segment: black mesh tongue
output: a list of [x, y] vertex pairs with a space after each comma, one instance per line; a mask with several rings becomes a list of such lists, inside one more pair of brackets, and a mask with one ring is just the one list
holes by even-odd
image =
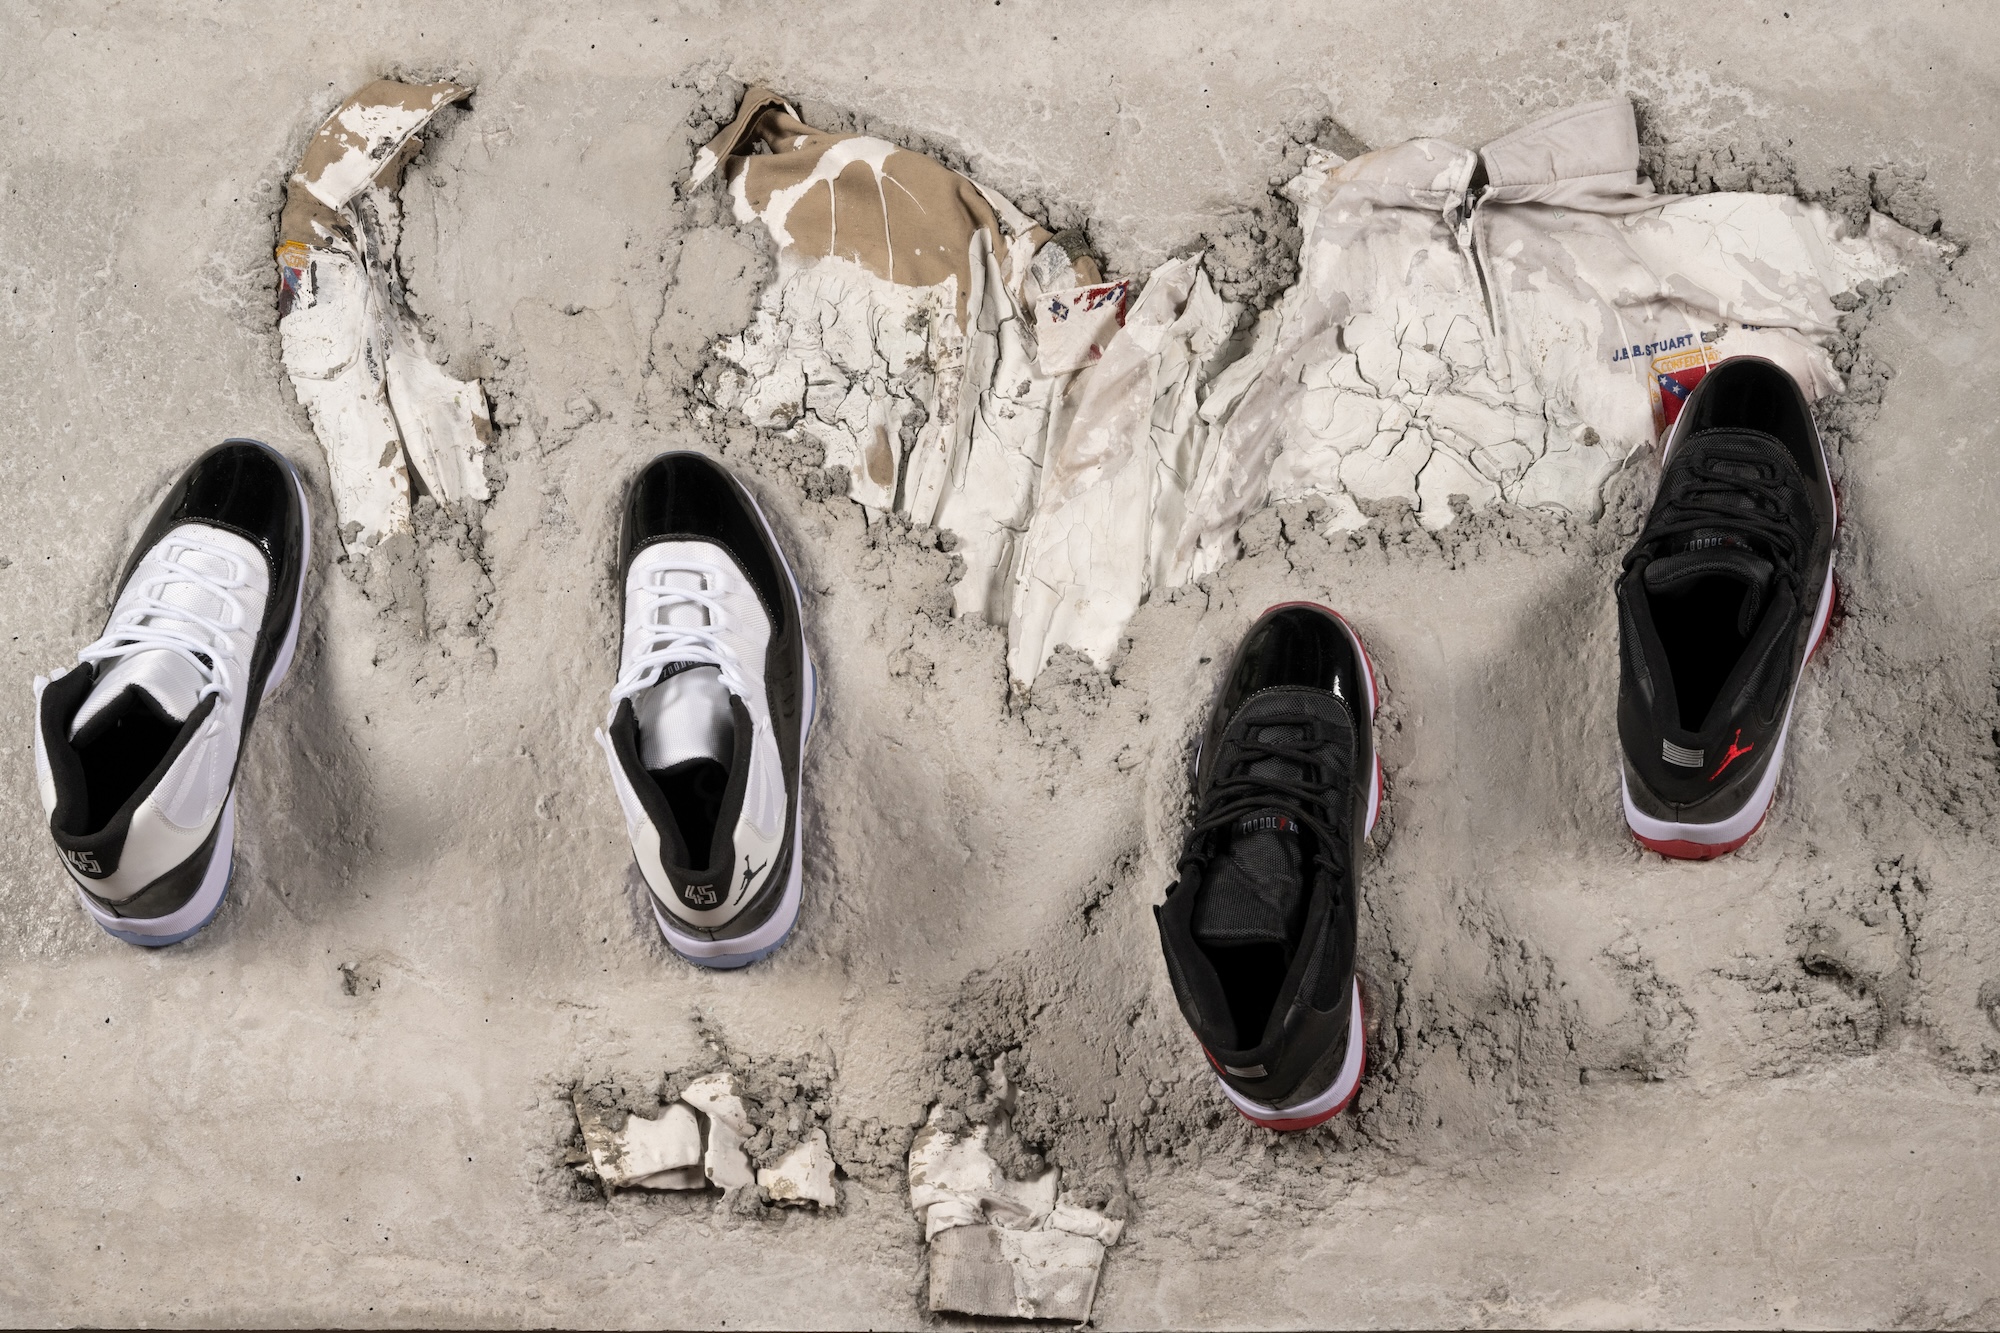
[[1192, 917], [1192, 933], [1197, 942], [1210, 948], [1269, 942], [1288, 948], [1298, 938], [1308, 898], [1302, 841], [1291, 819], [1274, 813], [1245, 820], [1230, 834], [1227, 849], [1210, 861]]
[[[1209, 861], [1192, 914], [1191, 932], [1198, 943], [1211, 948], [1271, 943], [1290, 951], [1299, 938], [1309, 900], [1311, 873], [1309, 838], [1291, 817], [1274, 808], [1251, 812], [1217, 837], [1222, 841]], [[1287, 782], [1325, 782], [1346, 769], [1353, 745], [1352, 721], [1341, 701], [1318, 691], [1282, 689], [1264, 691], [1246, 703], [1222, 740], [1217, 775], [1227, 778], [1236, 768], [1236, 756], [1245, 740], [1296, 746], [1312, 732], [1320, 738], [1313, 755], [1317, 774], [1309, 776], [1304, 763], [1277, 756], [1254, 757], [1246, 769], [1251, 776]]]

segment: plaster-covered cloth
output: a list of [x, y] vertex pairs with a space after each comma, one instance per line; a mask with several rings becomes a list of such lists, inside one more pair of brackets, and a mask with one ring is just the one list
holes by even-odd
[[1242, 336], [1240, 310], [1212, 291], [1197, 255], [1169, 260], [1138, 285], [1107, 279], [999, 197], [937, 163], [877, 139], [814, 132], [769, 94], [754, 89], [736, 123], [702, 154], [695, 176], [724, 168], [740, 221], [762, 220], [779, 246], [779, 271], [748, 330], [722, 344], [722, 400], [758, 424], [804, 433], [849, 471], [854, 499], [956, 532], [965, 564], [955, 608], [1008, 626], [1010, 676], [1027, 684], [1065, 642], [1106, 665], [1145, 598], [1211, 571], [1233, 555], [1241, 521], [1270, 501], [1326, 495], [1332, 526], [1360, 526], [1360, 501], [1406, 500], [1432, 528], [1452, 521], [1452, 496], [1595, 511], [1603, 481], [1626, 456], [1654, 440], [1708, 367], [1726, 355], [1759, 354], [1784, 364], [1813, 398], [1840, 387], [1826, 344], [1838, 325], [1834, 296], [1901, 270], [1926, 242], [1879, 215], [1858, 235], [1840, 217], [1787, 195], [1661, 196], [1639, 177], [1636, 127], [1629, 102], [1605, 100], [1550, 115], [1479, 150], [1425, 138], [1345, 160], [1317, 149], [1286, 191], [1298, 207], [1303, 238], [1297, 283]]
[[470, 94], [458, 84], [412, 85], [377, 79], [346, 100], [318, 127], [288, 183], [276, 255], [280, 271], [280, 337], [284, 365], [327, 456], [339, 533], [346, 550], [357, 555], [411, 524], [411, 468], [445, 505], [490, 498], [483, 460], [492, 432], [480, 383], [455, 379], [429, 358], [395, 263], [402, 219], [397, 193], [404, 168], [422, 147], [417, 135], [442, 108]]
[[1316, 494], [1336, 497], [1336, 522], [1360, 523], [1351, 499], [1409, 499], [1429, 527], [1448, 524], [1452, 494], [1479, 506], [1503, 499], [1593, 512], [1602, 482], [1624, 457], [1654, 440], [1710, 365], [1728, 355], [1757, 354], [1784, 364], [1813, 399], [1840, 387], [1825, 344], [1837, 325], [1833, 296], [1901, 270], [1922, 240], [1879, 215], [1858, 236], [1829, 211], [1788, 196], [1730, 193], [1690, 197], [1658, 195], [1638, 175], [1638, 142], [1630, 103], [1611, 99], [1558, 112], [1475, 151], [1438, 140], [1416, 140], [1348, 160], [1317, 152], [1290, 188], [1304, 233], [1298, 282], [1264, 318], [1250, 357], [1258, 367], [1195, 484], [1169, 581], [1211, 571], [1232, 553], [1237, 525], [1265, 502]]
[[778, 249], [778, 272], [747, 329], [718, 348], [724, 367], [717, 398], [756, 424], [795, 431], [824, 447], [828, 466], [846, 468], [854, 500], [955, 532], [968, 570], [956, 592], [956, 610], [1003, 621], [1008, 610], [1016, 536], [1027, 523], [1059, 398], [1075, 370], [1099, 353], [1089, 338], [1050, 337], [1048, 349], [1062, 359], [1052, 370], [1039, 359], [1032, 312], [1045, 298], [1101, 330], [1106, 312], [1122, 313], [1125, 288], [1092, 296], [1101, 274], [1073, 238], [1056, 236], [998, 195], [934, 160], [874, 136], [817, 131], [767, 89], [750, 89], [732, 123], [698, 154], [692, 184], [721, 172], [740, 223], [762, 223]]

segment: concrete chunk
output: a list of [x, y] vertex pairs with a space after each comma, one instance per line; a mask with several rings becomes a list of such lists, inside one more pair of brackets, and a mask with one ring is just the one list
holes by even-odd
[[823, 1208], [833, 1208], [837, 1202], [833, 1180], [834, 1162], [823, 1130], [815, 1129], [807, 1140], [784, 1154], [773, 1166], [757, 1171], [757, 1184], [768, 1192], [774, 1203], [799, 1205], [811, 1203]]

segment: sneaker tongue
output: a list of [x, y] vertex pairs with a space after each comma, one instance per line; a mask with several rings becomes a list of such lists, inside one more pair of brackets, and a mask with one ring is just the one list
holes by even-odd
[[[183, 723], [195, 708], [208, 678], [189, 656], [171, 649], [151, 648], [132, 652], [101, 666], [98, 681], [79, 709], [70, 727], [71, 739], [127, 689], [136, 689], [150, 697], [167, 717]], [[160, 589], [158, 601], [195, 613], [205, 619], [221, 617], [226, 608], [220, 598], [212, 591], [192, 582], [177, 582]], [[222, 577], [230, 572], [229, 561], [207, 553], [182, 549], [178, 554], [180, 564]], [[161, 613], [146, 618], [147, 625], [190, 632], [198, 639], [206, 639], [211, 631], [194, 621], [182, 621]]]
[[[1749, 519], [1764, 514], [1752, 487], [1769, 482], [1774, 463], [1755, 461], [1757, 456], [1774, 457], [1784, 448], [1770, 436], [1758, 432], [1727, 429], [1712, 429], [1698, 433], [1682, 444], [1676, 452], [1676, 463], [1684, 457], [1712, 479], [1741, 479], [1744, 489], [1732, 494], [1726, 486], [1703, 485], [1703, 503], [1715, 509], [1740, 511]], [[1671, 549], [1677, 552], [1726, 545], [1749, 547], [1743, 533], [1731, 531], [1725, 518], [1720, 518], [1724, 526], [1699, 530], [1676, 538]]]
[[1644, 584], [1649, 593], [1671, 595], [1686, 592], [1704, 580], [1719, 579], [1740, 585], [1743, 590], [1737, 625], [1739, 633], [1747, 635], [1756, 627], [1775, 573], [1774, 563], [1727, 535], [1706, 530], [1689, 535], [1676, 553], [1652, 560], [1644, 568]]
[[666, 770], [691, 759], [710, 759], [727, 766], [734, 756], [735, 726], [728, 690], [714, 665], [684, 663], [667, 666], [662, 682], [636, 696], [634, 703], [642, 764], [650, 771]]
[[[722, 681], [719, 668], [707, 663], [670, 663], [662, 670], [662, 682], [634, 698], [642, 761], [646, 769], [657, 772], [699, 757], [728, 765], [734, 754], [734, 722], [729, 691]], [[655, 618], [658, 625], [697, 629], [710, 623], [707, 611], [696, 602], [671, 602]], [[704, 580], [691, 570], [666, 570], [657, 575], [658, 586], [701, 592]]]
[[1229, 836], [1227, 847], [1210, 861], [1192, 917], [1192, 934], [1197, 942], [1209, 948], [1271, 943], [1289, 948], [1296, 939], [1303, 922], [1308, 895], [1301, 837], [1291, 820], [1274, 812], [1240, 822]]
[[184, 723], [197, 704], [205, 680], [195, 664], [183, 655], [162, 648], [132, 653], [114, 662], [99, 678], [72, 721], [69, 734], [72, 740], [114, 701], [130, 688], [150, 697], [170, 720]]

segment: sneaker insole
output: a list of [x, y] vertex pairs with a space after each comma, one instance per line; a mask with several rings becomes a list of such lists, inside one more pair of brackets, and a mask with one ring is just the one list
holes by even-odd
[[165, 716], [143, 696], [136, 695], [113, 704], [115, 717], [93, 719], [89, 730], [95, 734], [76, 749], [84, 768], [88, 806], [85, 833], [99, 833], [161, 764], [179, 736], [181, 724]]
[[1727, 577], [1704, 578], [1670, 594], [1654, 593], [1651, 598], [1652, 617], [1669, 662], [1682, 728], [1699, 732], [1727, 679], [1741, 658], [1749, 639], [1737, 629], [1747, 587], [1739, 580]]
[[690, 861], [705, 866], [712, 849], [729, 776], [727, 768], [721, 763], [711, 759], [702, 758], [685, 761], [668, 769], [652, 770], [649, 774], [661, 790], [687, 848]]
[[1261, 1043], [1287, 969], [1284, 949], [1274, 942], [1223, 947], [1209, 947], [1204, 950], [1217, 970], [1237, 1033], [1238, 1049], [1248, 1049]]

